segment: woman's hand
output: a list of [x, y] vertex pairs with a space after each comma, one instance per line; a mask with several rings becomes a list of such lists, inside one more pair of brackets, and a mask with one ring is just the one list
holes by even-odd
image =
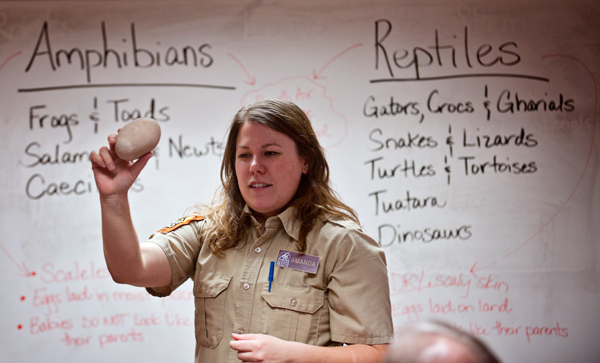
[[230, 347], [238, 352], [237, 357], [243, 362], [289, 363], [296, 362], [304, 362], [317, 363], [321, 362], [332, 363], [343, 362], [364, 363], [381, 362], [385, 356], [388, 345], [384, 344], [373, 345], [357, 344], [345, 346], [331, 347], [326, 347], [310, 345], [297, 342], [287, 341], [267, 335], [259, 334], [231, 334], [234, 340], [230, 342]]
[[230, 342], [230, 347], [238, 352], [237, 357], [243, 362], [259, 362], [278, 363], [289, 362], [293, 345], [297, 343], [287, 341], [267, 335], [259, 334], [232, 334], [234, 340]]
[[94, 151], [91, 153], [90, 158], [97, 187], [101, 196], [107, 196], [121, 194], [126, 194], [148, 161], [152, 157], [152, 153], [148, 153], [139, 158], [136, 162], [123, 161], [116, 155], [115, 150], [116, 135], [108, 135], [109, 147], [104, 146], [98, 152]]

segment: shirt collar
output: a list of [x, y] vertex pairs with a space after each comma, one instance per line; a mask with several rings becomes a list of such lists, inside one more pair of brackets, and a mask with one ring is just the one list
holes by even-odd
[[[271, 217], [264, 223], [267, 228], [272, 227], [276, 227], [282, 225], [287, 234], [296, 241], [298, 242], [301, 223], [297, 215], [297, 208], [291, 205], [278, 215]], [[246, 203], [243, 210], [243, 214], [249, 214], [253, 225], [260, 225], [252, 215], [250, 207]]]

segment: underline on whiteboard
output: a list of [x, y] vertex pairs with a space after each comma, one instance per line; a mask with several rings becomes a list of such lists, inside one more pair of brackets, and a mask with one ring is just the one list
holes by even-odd
[[52, 86], [32, 88], [23, 88], [18, 90], [19, 93], [48, 91], [73, 89], [90, 88], [107, 88], [130, 87], [177, 87], [200, 88], [205, 88], [229, 90], [235, 90], [236, 88], [232, 86], [209, 85], [201, 84], [168, 83], [115, 83], [113, 84], [92, 84], [72, 85]]
[[408, 78], [392, 78], [376, 79], [370, 80], [370, 83], [397, 82], [429, 81], [436, 80], [454, 79], [461, 78], [483, 78], [492, 77], [515, 78], [520, 78], [546, 82], [551, 82], [548, 78], [527, 75], [517, 74], [487, 74], [475, 74], [453, 75], [440, 76], [430, 77]]

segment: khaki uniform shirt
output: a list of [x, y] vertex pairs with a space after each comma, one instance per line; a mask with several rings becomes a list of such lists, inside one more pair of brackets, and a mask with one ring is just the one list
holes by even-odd
[[193, 278], [193, 293], [195, 301], [196, 362], [238, 362], [237, 351], [230, 349], [231, 333], [259, 333], [271, 335], [285, 340], [323, 346], [359, 343], [372, 345], [392, 342], [393, 332], [387, 272], [384, 253], [375, 241], [363, 233], [355, 223], [345, 220], [324, 219], [318, 222], [308, 236], [306, 254], [320, 258], [316, 273], [312, 274], [298, 270], [276, 266], [270, 293], [268, 278], [271, 261], [276, 261], [279, 250], [296, 252], [295, 243], [299, 235], [300, 225], [295, 208], [289, 208], [279, 215], [267, 219], [263, 229], [252, 216], [252, 231], [245, 242], [227, 251], [220, 258], [203, 247], [200, 233], [210, 220], [194, 220], [171, 231], [154, 234], [149, 240], [163, 249], [170, 263], [172, 274], [172, 286], [147, 289], [152, 295], [167, 296], [189, 278]]

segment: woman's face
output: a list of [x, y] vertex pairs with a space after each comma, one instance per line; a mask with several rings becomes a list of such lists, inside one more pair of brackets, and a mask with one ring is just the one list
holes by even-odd
[[307, 166], [305, 160], [298, 155], [295, 143], [290, 137], [255, 122], [247, 121], [241, 127], [237, 137], [235, 166], [238, 184], [242, 195], [245, 201], [254, 212], [260, 216], [267, 218], [276, 215], [281, 212], [292, 199], [298, 188], [302, 174], [306, 174]]

